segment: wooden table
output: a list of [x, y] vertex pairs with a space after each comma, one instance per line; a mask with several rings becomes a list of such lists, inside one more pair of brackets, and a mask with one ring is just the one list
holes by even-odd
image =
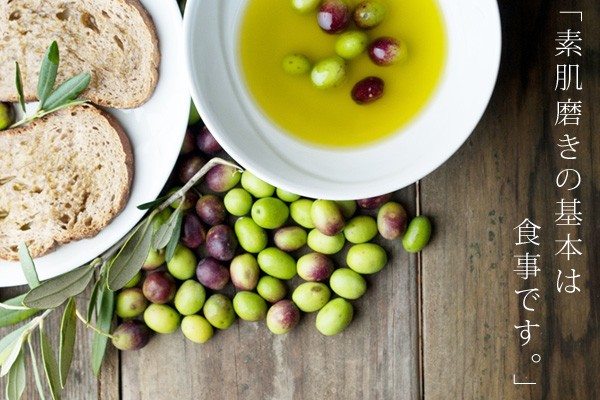
[[[193, 345], [179, 333], [156, 337], [140, 352], [109, 352], [99, 381], [90, 370], [91, 333], [80, 328], [78, 335], [79, 348], [64, 397], [68, 399], [290, 399], [567, 399], [590, 400], [600, 398], [600, 253], [595, 242], [600, 226], [595, 207], [600, 201], [600, 124], [596, 116], [600, 114], [600, 9], [595, 0], [523, 1], [499, 0], [503, 27], [503, 55], [497, 86], [486, 113], [467, 142], [448, 162], [420, 182], [418, 193], [414, 185], [394, 194], [414, 214], [419, 196], [423, 213], [431, 216], [435, 224], [433, 240], [420, 256], [406, 254], [398, 243], [385, 245], [391, 256], [389, 266], [369, 279], [369, 291], [356, 303], [356, 318], [344, 334], [326, 339], [314, 329], [314, 315], [306, 315], [296, 330], [285, 336], [272, 336], [263, 323], [238, 323], [203, 345]], [[581, 31], [581, 56], [556, 55], [560, 33]], [[579, 125], [556, 123], [559, 104], [581, 103]], [[561, 90], [566, 81], [557, 78], [563, 65], [579, 65], [580, 91], [573, 72], [570, 88]], [[568, 235], [579, 254], [566, 255], [562, 247]], [[567, 134], [578, 139], [574, 151], [563, 152]], [[47, 323], [56, 343], [59, 323], [57, 317]], [[24, 288], [0, 289], [2, 300]], [[531, 337], [527, 345], [521, 337], [529, 320]], [[576, 217], [582, 218], [579, 226], [559, 225]], [[540, 228], [526, 234], [527, 219]], [[568, 190], [577, 175], [581, 178], [577, 189]], [[31, 383], [26, 398], [38, 398]], [[563, 14], [559, 11], [583, 11], [581, 22], [579, 14]], [[569, 213], [568, 205], [576, 205], [575, 213]], [[570, 174], [561, 188], [563, 174]]]

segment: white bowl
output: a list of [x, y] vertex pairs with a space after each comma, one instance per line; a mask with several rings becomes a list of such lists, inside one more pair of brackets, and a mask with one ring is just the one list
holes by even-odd
[[399, 132], [373, 144], [356, 148], [326, 148], [308, 144], [282, 132], [262, 114], [246, 89], [238, 62], [238, 46], [240, 21], [248, 0], [188, 0], [184, 17], [184, 46], [186, 54], [186, 65], [192, 97], [205, 123], [223, 147], [236, 161], [262, 179], [280, 188], [311, 198], [346, 199], [364, 198], [386, 193], [405, 187], [424, 177], [445, 162], [466, 140], [480, 119], [488, 103], [496, 81], [501, 53], [501, 30], [498, 8], [495, 0], [438, 0], [446, 31], [447, 51], [444, 70], [436, 91], [422, 112]]

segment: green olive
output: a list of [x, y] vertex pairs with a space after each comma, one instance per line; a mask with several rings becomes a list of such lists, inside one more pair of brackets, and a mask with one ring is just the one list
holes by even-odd
[[184, 317], [181, 323], [181, 328], [183, 333], [185, 337], [192, 341], [196, 343], [205, 343], [213, 336], [214, 330], [212, 326], [203, 316], [197, 315], [189, 315]]
[[206, 291], [203, 285], [197, 281], [192, 279], [189, 279], [182, 283], [175, 295], [174, 302], [175, 307], [180, 314], [185, 315], [197, 314], [202, 308], [205, 302], [206, 296]]
[[256, 224], [265, 229], [275, 229], [281, 227], [287, 220], [289, 216], [289, 208], [282, 200], [276, 197], [263, 197], [265, 198], [260, 198], [253, 203], [251, 210], [251, 215]]
[[346, 224], [344, 231], [344, 236], [349, 242], [357, 244], [360, 243], [365, 243], [373, 239], [378, 234], [377, 222], [373, 217], [366, 215], [359, 215], [350, 219]]
[[266, 182], [259, 178], [248, 170], [244, 170], [241, 177], [241, 184], [243, 188], [255, 197], [258, 198], [268, 197], [273, 195], [275, 191], [275, 187]]
[[320, 310], [329, 300], [331, 296], [331, 291], [327, 285], [319, 282], [304, 282], [297, 287], [292, 294], [292, 300], [301, 311], [306, 312], [312, 312]]
[[203, 312], [205, 317], [213, 327], [224, 330], [230, 327], [235, 320], [235, 314], [231, 300], [226, 295], [216, 293], [210, 296], [206, 301], [203, 308]]
[[356, 272], [362, 274], [372, 274], [381, 270], [387, 262], [387, 255], [384, 249], [380, 246], [374, 243], [362, 243], [351, 246], [347, 254], [346, 262], [349, 267]]
[[258, 253], [266, 247], [268, 240], [267, 234], [263, 228], [256, 224], [256, 223], [251, 217], [241, 217], [235, 222], [234, 227], [235, 232], [239, 245], [245, 250], [250, 253]]
[[237, 187], [239, 188], [234, 188], [228, 191], [223, 200], [225, 208], [231, 215], [238, 216], [243, 216], [249, 213], [251, 209], [253, 202], [252, 196], [245, 189]]
[[233, 299], [233, 305], [235, 312], [241, 320], [250, 321], [258, 321], [263, 319], [266, 317], [267, 309], [267, 305], [264, 299], [256, 293], [248, 291], [239, 291]]
[[167, 268], [173, 277], [179, 280], [186, 280], [191, 278], [195, 275], [197, 260], [194, 252], [181, 244], [178, 244], [171, 259], [167, 263]]
[[179, 326], [181, 317], [179, 313], [169, 305], [163, 304], [149, 304], [144, 313], [144, 321], [149, 328], [158, 333], [168, 334], [176, 331]]
[[315, 228], [311, 230], [308, 234], [307, 239], [307, 245], [313, 250], [320, 253], [329, 255], [334, 254], [340, 251], [343, 247], [345, 242], [345, 238], [343, 232], [339, 232], [339, 233], [333, 236], [329, 236], [322, 233]]
[[337, 334], [346, 329], [351, 322], [353, 317], [353, 305], [343, 298], [335, 298], [326, 304], [318, 313], [316, 319], [316, 327], [319, 332], [324, 335], [329, 336]]
[[258, 264], [263, 272], [273, 277], [286, 280], [291, 279], [296, 275], [296, 261], [291, 255], [275, 247], [268, 247], [260, 252], [257, 257]]
[[275, 303], [281, 300], [285, 297], [287, 291], [287, 287], [282, 280], [266, 275], [259, 279], [256, 289], [259, 295], [267, 301], [271, 303]]
[[338, 295], [344, 298], [352, 300], [357, 299], [363, 295], [366, 291], [367, 287], [366, 281], [361, 275], [349, 268], [340, 268], [335, 270], [331, 276], [329, 283], [332, 290]]
[[301, 226], [305, 228], [310, 229], [314, 228], [315, 226], [312, 221], [311, 215], [311, 211], [313, 200], [303, 198], [290, 203], [290, 215], [293, 220]]
[[402, 239], [403, 246], [408, 253], [415, 253], [421, 251], [428, 243], [430, 239], [432, 230], [431, 223], [428, 217], [424, 216], [417, 216], [411, 220], [405, 233]]

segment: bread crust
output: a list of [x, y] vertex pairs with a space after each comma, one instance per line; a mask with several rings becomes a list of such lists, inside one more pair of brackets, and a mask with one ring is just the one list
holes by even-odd
[[[8, 212], [8, 216], [0, 219], [0, 259], [18, 261], [18, 244], [26, 242], [33, 259], [53, 251], [59, 245], [94, 236], [123, 211], [128, 200], [134, 172], [134, 156], [129, 138], [118, 122], [106, 112], [88, 104], [57, 111], [26, 126], [0, 132], [0, 146], [15, 150], [0, 154], [0, 170], [15, 176], [14, 180], [0, 187], [0, 210]], [[86, 146], [88, 139], [94, 145]], [[83, 151], [87, 154], [75, 154]], [[26, 162], [25, 169], [21, 162]], [[56, 151], [62, 145], [62, 150]]]

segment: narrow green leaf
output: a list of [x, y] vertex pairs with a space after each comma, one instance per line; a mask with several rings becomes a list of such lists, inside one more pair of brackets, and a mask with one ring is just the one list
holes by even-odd
[[60, 335], [59, 360], [59, 367], [61, 386], [63, 389], [66, 383], [73, 358], [75, 345], [77, 321], [75, 304], [75, 300], [72, 296], [68, 302], [63, 314]]
[[152, 236], [151, 219], [147, 219], [143, 224], [139, 226], [126, 242], [113, 260], [108, 270], [107, 278], [108, 286], [111, 290], [115, 291], [124, 287], [137, 273], [141, 268], [148, 255], [150, 249]]
[[4, 365], [4, 364], [10, 355], [13, 349], [15, 344], [19, 341], [20, 337], [31, 327], [31, 322], [30, 322], [11, 332], [5, 336], [0, 340], [0, 365]]
[[92, 318], [94, 310], [96, 309], [97, 301], [98, 294], [101, 283], [101, 282], [105, 283], [104, 279], [98, 279], [95, 283], [92, 290], [89, 301], [88, 302], [87, 313], [86, 322], [90, 322]]
[[45, 102], [55, 83], [59, 62], [59, 52], [57, 43], [54, 40], [49, 47], [42, 61], [39, 74], [37, 92], [38, 99], [40, 103], [38, 108], [43, 110]]
[[21, 75], [20, 68], [18, 62], [15, 62], [16, 75], [15, 79], [16, 87], [18, 93], [19, 103], [24, 114], [25, 112], [26, 114], [25, 101], [23, 91], [22, 77]]
[[8, 375], [6, 387], [6, 400], [19, 400], [21, 397], [24, 391], [26, 383], [26, 371], [25, 360], [24, 355], [22, 350], [20, 350], [16, 360], [9, 372]]
[[73, 77], [62, 83], [48, 95], [45, 104], [45, 110], [51, 110], [60, 106], [67, 102], [76, 99], [87, 87], [91, 79], [91, 75], [88, 73], [83, 73]]
[[66, 300], [83, 292], [92, 278], [95, 269], [89, 265], [86, 265], [49, 280], [43, 282], [39, 286], [27, 293], [22, 304], [31, 308], [46, 309], [55, 308], [63, 304]]
[[[0, 328], [7, 327], [13, 325], [22, 321], [34, 315], [41, 310], [36, 309], [14, 310], [4, 308], [0, 307]], [[22, 306], [23, 299], [25, 298], [25, 293], [14, 298], [7, 300], [2, 303], [3, 304], [11, 306]]]
[[[98, 297], [99, 304], [97, 308], [97, 315], [96, 324], [97, 328], [104, 332], [109, 332], [111, 328], [114, 310], [114, 292], [109, 289], [107, 285], [103, 285]], [[92, 345], [92, 368], [97, 377], [99, 375], [102, 364], [107, 348], [109, 337], [95, 332]]]
[[137, 208], [141, 210], [147, 210], [155, 207], [160, 205], [161, 204], [171, 196], [171, 194], [167, 194], [165, 195], [160, 197], [155, 200], [145, 203], [138, 205]]
[[175, 227], [166, 248], [165, 253], [165, 261], [169, 262], [172, 258], [180, 238], [182, 221], [183, 219], [183, 213], [180, 213], [177, 218]]
[[31, 289], [33, 289], [41, 284], [32, 258], [28, 249], [25, 243], [20, 243], [18, 249], [19, 258], [22, 270]]
[[152, 247], [157, 250], [163, 249], [169, 242], [177, 225], [178, 218], [183, 211], [179, 206], [169, 217], [165, 223], [157, 230], [153, 237], [152, 243]]
[[31, 335], [30, 338], [27, 340], [30, 354], [31, 363], [34, 375], [36, 386], [41, 400], [45, 400], [45, 395], [37, 360], [37, 355], [35, 354], [31, 340]]
[[59, 371], [55, 356], [41, 324], [40, 331], [39, 329], [42, 358], [44, 369], [52, 397], [55, 400], [61, 399], [61, 389]]

